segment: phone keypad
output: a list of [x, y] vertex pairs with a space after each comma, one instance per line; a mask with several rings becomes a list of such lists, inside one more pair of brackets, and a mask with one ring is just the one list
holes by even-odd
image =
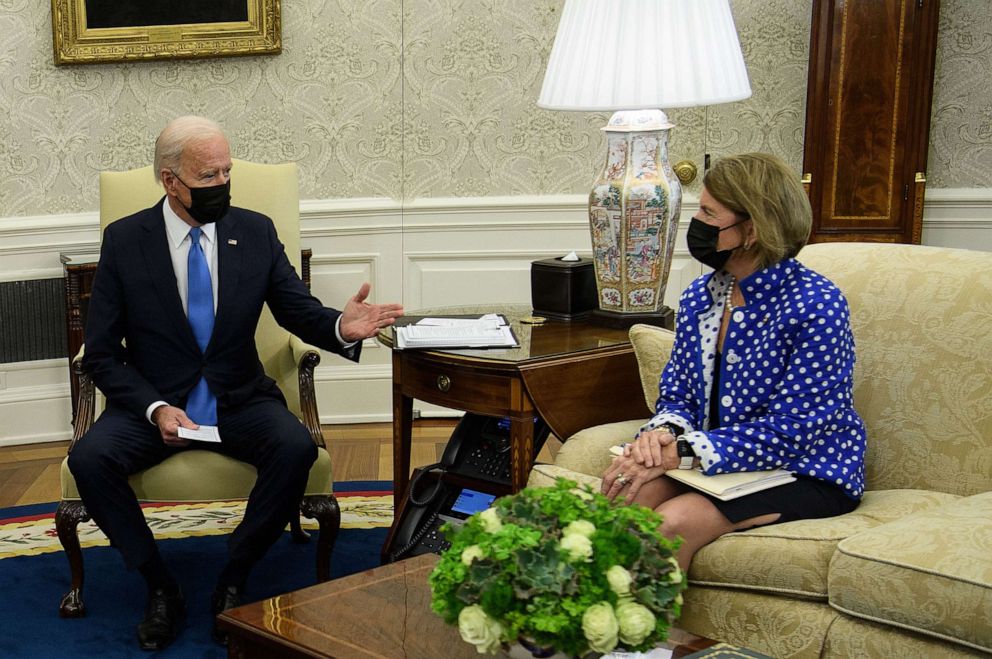
[[431, 523], [432, 527], [421, 539], [417, 547], [412, 553], [412, 555], [417, 555], [431, 552], [439, 554], [450, 547], [451, 544], [440, 530], [441, 521], [436, 520]]
[[485, 441], [470, 452], [465, 464], [481, 475], [509, 482], [510, 478], [510, 450], [494, 450], [492, 445]]

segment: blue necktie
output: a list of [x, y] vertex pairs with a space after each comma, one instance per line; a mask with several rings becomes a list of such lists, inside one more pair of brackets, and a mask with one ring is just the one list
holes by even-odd
[[[197, 227], [190, 230], [189, 235], [191, 242], [188, 254], [188, 294], [187, 298], [188, 318], [192, 331], [202, 352], [206, 351], [214, 327], [214, 309], [211, 277], [200, 242], [201, 229]], [[209, 390], [205, 377], [201, 378], [189, 395], [185, 413], [191, 420], [200, 425], [217, 425], [217, 413], [216, 396]]]

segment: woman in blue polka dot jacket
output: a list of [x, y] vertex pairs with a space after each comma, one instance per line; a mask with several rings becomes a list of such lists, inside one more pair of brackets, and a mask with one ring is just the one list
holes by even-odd
[[[691, 221], [687, 235], [690, 254], [715, 270], [695, 280], [681, 296], [673, 353], [661, 376], [655, 415], [604, 474], [602, 489], [606, 495], [653, 508], [663, 515], [663, 533], [684, 538], [678, 560], [685, 570], [697, 550], [727, 532], [783, 521], [834, 516], [854, 510], [864, 493], [865, 428], [852, 403], [852, 376], [855, 358], [847, 301], [833, 283], [794, 260], [806, 242], [811, 228], [811, 209], [798, 177], [779, 158], [764, 154], [745, 154], [716, 161], [704, 180], [699, 212]], [[723, 502], [664, 476], [667, 470], [696, 467], [711, 474], [784, 468], [796, 474], [797, 481]]]

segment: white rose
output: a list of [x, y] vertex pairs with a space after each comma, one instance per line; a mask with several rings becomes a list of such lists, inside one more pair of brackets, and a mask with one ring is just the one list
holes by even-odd
[[460, 557], [462, 563], [468, 566], [477, 558], [483, 558], [484, 553], [481, 547], [477, 545], [472, 545], [465, 548]]
[[567, 525], [562, 532], [563, 536], [578, 534], [587, 537], [591, 537], [597, 529], [592, 523], [585, 520], [575, 520]]
[[620, 565], [614, 565], [607, 570], [606, 575], [607, 581], [612, 591], [619, 596], [625, 596], [630, 594], [630, 587], [633, 579], [629, 571]]
[[671, 583], [680, 583], [683, 579], [683, 574], [681, 570], [678, 562], [675, 557], [669, 557], [668, 562], [673, 566], [673, 570], [670, 574], [669, 579]]
[[616, 647], [618, 640], [619, 624], [612, 607], [608, 602], [600, 602], [589, 607], [583, 615], [582, 621], [583, 633], [592, 651], [603, 653], [609, 653]]
[[475, 646], [479, 654], [495, 654], [500, 645], [500, 639], [502, 632], [502, 627], [498, 621], [488, 616], [480, 605], [472, 605], [463, 609], [458, 616], [458, 626], [460, 634], [463, 640]]
[[502, 524], [497, 511], [495, 508], [489, 508], [479, 514], [479, 518], [485, 531], [489, 533], [495, 533], [500, 530]]
[[577, 534], [572, 534], [564, 537], [560, 540], [559, 545], [562, 550], [567, 553], [570, 561], [587, 561], [591, 560], [593, 551], [591, 541], [588, 537]]
[[616, 614], [619, 624], [619, 638], [625, 643], [631, 645], [638, 645], [654, 631], [656, 622], [655, 616], [647, 607], [632, 601], [622, 601], [617, 605]]

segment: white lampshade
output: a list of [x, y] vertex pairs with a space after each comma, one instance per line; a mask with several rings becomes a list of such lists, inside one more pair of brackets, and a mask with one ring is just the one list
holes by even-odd
[[741, 100], [751, 95], [750, 85], [728, 0], [566, 0], [537, 105], [545, 109], [568, 110], [628, 110], [698, 106]]

